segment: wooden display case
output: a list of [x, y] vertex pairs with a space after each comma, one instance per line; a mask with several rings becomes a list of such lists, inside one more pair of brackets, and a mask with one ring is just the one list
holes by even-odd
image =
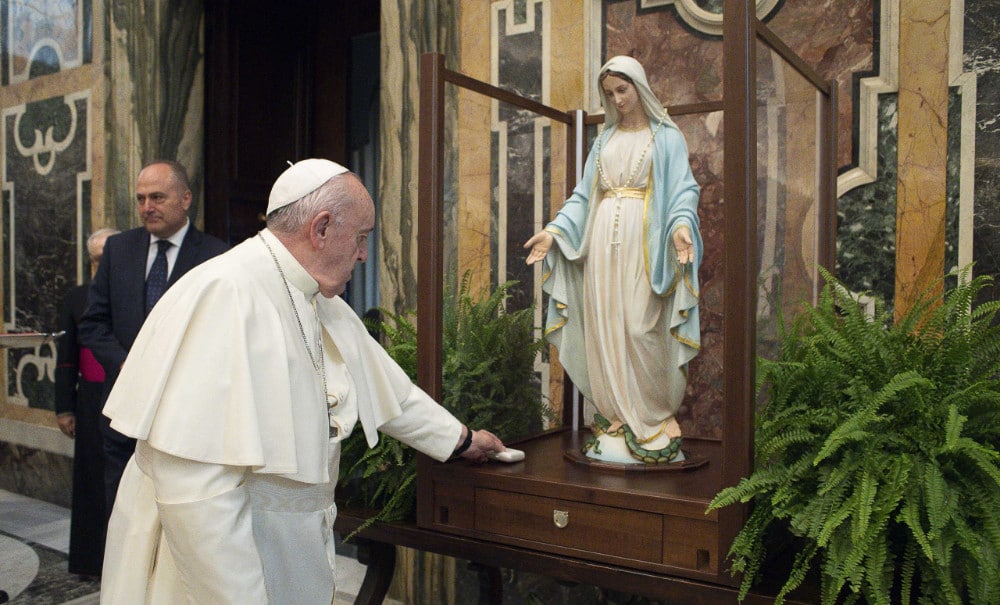
[[[714, 226], [724, 234], [723, 351], [719, 382], [722, 386], [724, 405], [722, 439], [685, 439], [685, 450], [708, 461], [697, 469], [662, 472], [636, 472], [595, 468], [570, 460], [565, 453], [579, 450], [590, 431], [569, 425], [571, 405], [564, 409], [565, 426], [515, 444], [527, 454], [522, 463], [475, 466], [462, 461], [440, 464], [422, 456], [418, 462], [418, 528], [545, 553], [726, 586], [736, 585], [723, 559], [745, 520], [746, 508], [731, 507], [706, 514], [707, 505], [718, 491], [748, 475], [753, 467], [752, 427], [755, 402], [755, 358], [758, 346], [757, 313], [762, 217], [777, 211], [792, 214], [797, 195], [806, 201], [793, 212], [810, 218], [799, 246], [814, 256], [807, 287], [817, 291], [821, 283], [814, 265], [833, 266], [835, 217], [835, 85], [822, 80], [751, 13], [746, 2], [725, 1], [723, 68], [724, 90], [723, 100], [669, 108], [671, 116], [719, 112], [724, 116], [724, 205], [721, 224]], [[441, 397], [443, 277], [445, 103], [445, 84], [471, 90], [566, 126], [565, 194], [571, 193], [581, 166], [586, 125], [601, 122], [580, 112], [563, 112], [445, 68], [442, 55], [425, 55], [421, 58], [418, 301], [418, 382], [433, 398]], [[758, 165], [761, 140], [772, 149], [786, 150], [795, 162], [811, 149], [814, 155], [793, 166]], [[756, 115], [780, 104], [791, 120], [781, 132], [757, 132], [773, 123]], [[765, 65], [769, 74], [780, 72], [780, 87], [758, 82], [758, 66]], [[761, 193], [762, 180], [772, 184], [772, 177], [785, 187], [779, 200], [769, 199], [771, 188]], [[789, 100], [793, 91], [809, 111], [795, 117]], [[788, 183], [805, 184], [807, 191], [790, 191]], [[765, 164], [784, 154], [769, 154], [761, 162]]]
[[419, 520], [421, 527], [589, 560], [712, 581], [719, 573], [718, 512], [704, 513], [719, 484], [719, 442], [692, 439], [685, 450], [711, 460], [704, 468], [687, 471], [649, 472], [598, 470], [566, 460], [564, 452], [580, 450], [587, 434], [562, 428], [515, 444], [526, 453], [524, 462], [476, 466], [465, 462], [429, 465], [425, 470], [430, 475], [420, 480], [432, 486], [420, 507], [432, 518]]

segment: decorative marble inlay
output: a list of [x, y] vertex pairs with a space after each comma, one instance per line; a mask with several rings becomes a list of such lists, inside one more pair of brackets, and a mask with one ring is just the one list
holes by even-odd
[[3, 50], [4, 67], [1, 84], [7, 85], [72, 68], [90, 61], [90, 49], [92, 33], [92, 14], [90, 1], [69, 0], [8, 0], [2, 4], [6, 9], [2, 16], [5, 44]]
[[940, 279], [944, 276], [948, 105], [950, 0], [900, 0], [898, 124], [899, 133], [897, 191], [897, 235], [895, 313], [897, 320], [914, 307], [929, 288], [940, 291]]
[[[949, 93], [948, 103], [947, 156], [945, 196], [946, 208], [944, 236], [944, 271], [948, 273], [960, 269], [960, 228], [961, 208], [960, 187], [962, 179], [961, 171], [962, 101], [961, 96], [953, 88]], [[949, 278], [945, 285], [954, 285], [958, 279]], [[968, 203], [973, 203], [969, 198]]]
[[44, 177], [52, 171], [57, 155], [65, 151], [75, 138], [78, 116], [75, 105], [64, 98], [55, 98], [29, 103], [24, 111], [16, 113], [13, 133], [13, 141], [17, 151], [23, 157], [31, 159], [36, 173]]
[[871, 292], [891, 307], [893, 303], [896, 243], [897, 108], [896, 94], [885, 94], [879, 98], [877, 166], [878, 180], [852, 189], [838, 198], [837, 264], [836, 274], [853, 292]]
[[[495, 160], [491, 240], [496, 249], [491, 251], [491, 283], [497, 284], [512, 280], [518, 281], [519, 287], [511, 291], [510, 305], [514, 308], [526, 308], [533, 303], [535, 270], [524, 263], [523, 243], [537, 230], [535, 216], [548, 216], [550, 203], [550, 127], [548, 119], [510, 105], [494, 101], [492, 105], [491, 130], [494, 134], [493, 156]], [[491, 83], [526, 98], [548, 104], [548, 34], [549, 0], [510, 0], [493, 4], [491, 14], [493, 49]]]
[[[698, 31], [710, 35], [721, 36], [723, 24], [723, 0], [640, 0], [640, 5], [642, 9], [672, 6], [685, 24]], [[779, 4], [779, 0], [755, 0], [757, 17], [763, 19]]]
[[[90, 90], [7, 108], [2, 113], [4, 220], [4, 324], [6, 330], [56, 331], [59, 302], [71, 286], [82, 280], [82, 240], [89, 231], [91, 164], [89, 138]], [[8, 401], [51, 409], [55, 354], [50, 344], [32, 349], [8, 349]], [[23, 144], [24, 139], [34, 140], [34, 146]]]

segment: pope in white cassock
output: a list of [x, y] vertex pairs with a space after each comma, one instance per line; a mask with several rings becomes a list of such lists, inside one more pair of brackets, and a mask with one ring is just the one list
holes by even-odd
[[100, 602], [127, 605], [149, 603], [258, 604], [330, 604], [334, 596], [333, 497], [339, 469], [340, 445], [359, 421], [370, 446], [376, 444], [380, 430], [441, 461], [456, 454], [481, 463], [489, 452], [504, 450], [502, 442], [488, 431], [471, 431], [416, 387], [370, 335], [354, 312], [340, 297], [356, 263], [367, 259], [367, 239], [374, 226], [374, 205], [362, 183], [346, 169], [328, 160], [308, 159], [289, 167], [275, 182], [269, 200], [266, 229], [235, 248], [189, 272], [165, 294], [147, 318], [104, 409], [115, 429], [139, 441], [124, 474], [109, 526]]

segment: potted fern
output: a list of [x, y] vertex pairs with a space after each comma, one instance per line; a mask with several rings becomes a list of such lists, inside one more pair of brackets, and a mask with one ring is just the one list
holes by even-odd
[[[443, 310], [443, 347], [442, 404], [465, 424], [473, 428], [487, 428], [507, 443], [541, 432], [548, 410], [542, 397], [539, 381], [534, 369], [536, 355], [543, 349], [544, 341], [536, 338], [531, 308], [508, 313], [504, 304], [515, 281], [498, 286], [487, 298], [474, 299], [470, 292], [470, 279], [466, 274], [456, 295], [448, 299]], [[383, 434], [375, 448], [369, 449], [361, 431], [356, 431], [343, 443], [340, 493], [345, 503], [379, 511], [366, 525], [376, 521], [396, 521], [412, 517], [415, 512], [416, 451]], [[414, 380], [416, 372], [416, 329], [407, 318], [382, 310], [383, 319], [372, 326], [382, 334], [386, 350]]]
[[752, 475], [718, 494], [708, 509], [752, 502], [750, 517], [730, 548], [733, 572], [742, 573], [741, 596], [772, 567], [776, 544], [794, 544], [796, 551], [784, 571], [777, 603], [804, 583], [816, 585], [821, 603], [945, 603], [1000, 604], [1000, 328], [995, 320], [1000, 301], [974, 305], [978, 293], [992, 282], [984, 275], [970, 281], [967, 268], [956, 286], [947, 290], [943, 298], [926, 296], [897, 323], [880, 307], [871, 318], [839, 282], [824, 272], [827, 283], [818, 302], [785, 335], [779, 360], [760, 360], [758, 388], [763, 395], [756, 426], [756, 467]]

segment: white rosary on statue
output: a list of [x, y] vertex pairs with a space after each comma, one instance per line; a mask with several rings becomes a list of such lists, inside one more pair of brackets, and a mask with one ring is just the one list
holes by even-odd
[[[611, 246], [617, 251], [620, 247], [620, 217], [622, 200], [621, 193], [623, 189], [635, 188], [635, 181], [647, 155], [654, 142], [656, 134], [666, 119], [661, 119], [651, 131], [646, 145], [637, 160], [633, 165], [627, 179], [623, 180], [619, 187], [612, 186], [605, 172], [601, 160], [601, 155], [603, 151], [603, 137], [598, 137], [596, 161], [597, 169], [603, 188], [615, 194], [615, 213]], [[624, 129], [618, 124], [619, 129]]]

